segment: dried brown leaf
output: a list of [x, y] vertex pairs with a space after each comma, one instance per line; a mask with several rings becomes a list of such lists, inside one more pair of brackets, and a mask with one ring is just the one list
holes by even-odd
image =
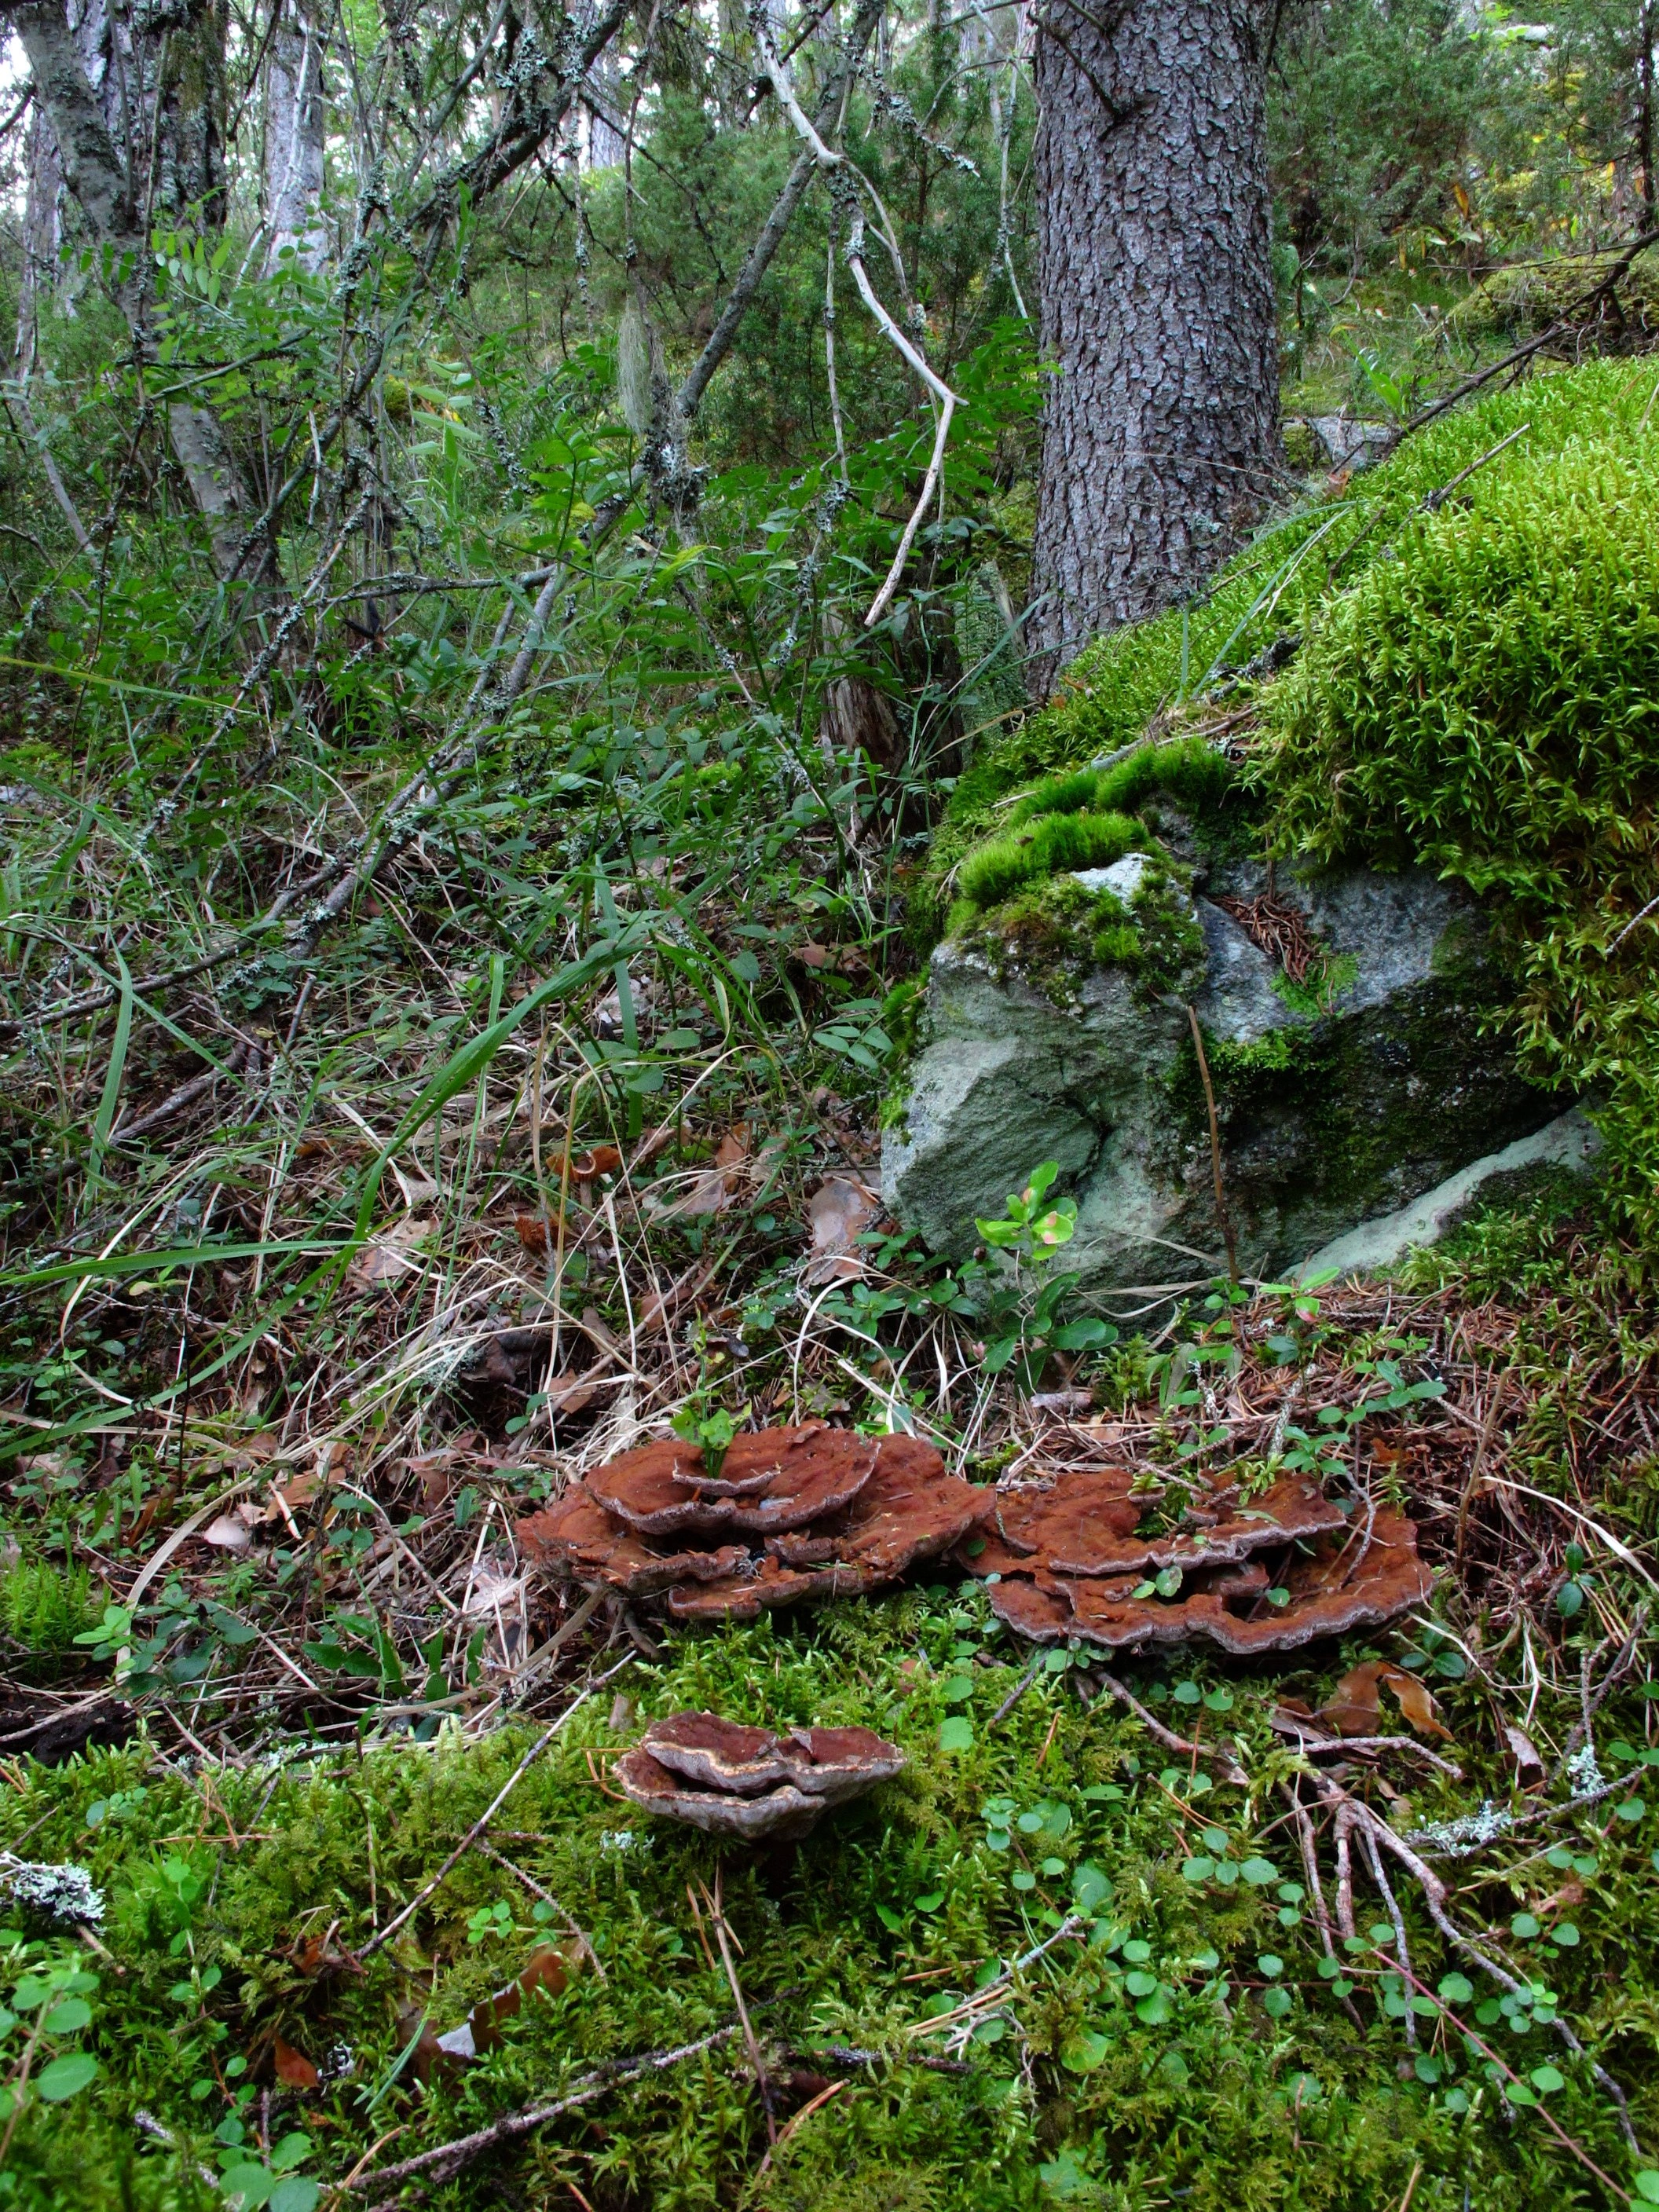
[[857, 1279], [864, 1273], [864, 1263], [856, 1250], [856, 1241], [880, 1211], [879, 1194], [859, 1176], [841, 1174], [826, 1178], [808, 1201], [807, 1212], [812, 1243], [812, 1256], [803, 1278], [810, 1285], [820, 1285], [836, 1280]]
[[433, 1234], [436, 1224], [428, 1217], [410, 1216], [376, 1232], [348, 1267], [343, 1280], [345, 1288], [360, 1296], [376, 1291], [418, 1270], [418, 1262], [411, 1255], [412, 1249]]
[[285, 2087], [302, 2090], [315, 2090], [320, 2084], [318, 2067], [299, 2050], [279, 2037], [275, 2039], [273, 2058], [276, 2079]]
[[1381, 1692], [1385, 1686], [1394, 1692], [1402, 1714], [1415, 1732], [1452, 1741], [1450, 1734], [1439, 1722], [1431, 1694], [1419, 1678], [1390, 1662], [1370, 1662], [1356, 1667], [1345, 1675], [1315, 1717], [1341, 1735], [1359, 1735], [1376, 1733], [1379, 1723]]

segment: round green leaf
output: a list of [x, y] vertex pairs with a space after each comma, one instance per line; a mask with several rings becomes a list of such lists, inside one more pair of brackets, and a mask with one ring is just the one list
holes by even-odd
[[1076, 2074], [1086, 2074], [1097, 2069], [1107, 2057], [1110, 2046], [1106, 2036], [1090, 2031], [1083, 2031], [1071, 2037], [1061, 2048], [1061, 2061], [1067, 2069]]
[[1454, 1971], [1444, 1976], [1438, 1984], [1438, 1994], [1449, 2003], [1460, 2004], [1468, 2002], [1474, 1995], [1474, 1986], [1465, 1976]]
[[88, 2026], [91, 2019], [91, 2009], [82, 1998], [70, 1996], [57, 2005], [45, 2016], [44, 2026], [48, 2033], [56, 2035], [72, 2033]]
[[1536, 2093], [1523, 2081], [1510, 2081], [1504, 2084], [1504, 2093], [1510, 2103], [1519, 2106], [1533, 2106], [1538, 2102]]
[[1510, 1923], [1511, 1931], [1517, 1938], [1525, 1941], [1536, 1937], [1540, 1931], [1540, 1923], [1532, 1913], [1522, 1911], [1513, 1916]]
[[1278, 1880], [1278, 1871], [1270, 1862], [1259, 1856], [1254, 1856], [1243, 1861], [1240, 1872], [1245, 1881], [1255, 1887], [1263, 1887]]
[[1139, 1997], [1150, 1996], [1159, 1986], [1157, 1977], [1143, 1970], [1137, 1970], [1126, 1977], [1125, 1986], [1131, 1996]]
[[1016, 1891], [1024, 1893], [1033, 1891], [1036, 1886], [1036, 1876], [1024, 1869], [1015, 1871], [1011, 1877], [1012, 1885]]
[[1257, 1963], [1259, 1969], [1265, 1977], [1270, 1979], [1276, 1979], [1284, 1972], [1284, 1960], [1275, 1954], [1260, 1954]]
[[1228, 1845], [1228, 1837], [1224, 1829], [1212, 1826], [1205, 1828], [1201, 1836], [1205, 1850], [1211, 1854], [1218, 1855], [1225, 1851]]
[[1554, 2066], [1545, 2064], [1531, 2069], [1529, 2078], [1534, 2087], [1542, 2094], [1550, 2094], [1565, 2087], [1565, 2077]]
[[252, 2212], [252, 2209], [267, 2203], [276, 2185], [276, 2178], [263, 2165], [247, 2163], [233, 2168], [224, 2175], [221, 2186], [226, 2200], [234, 2202], [239, 2199], [244, 2212]]
[[313, 2212], [320, 2194], [319, 2184], [310, 2179], [295, 2175], [289, 2175], [278, 2181], [268, 2201], [267, 2212]]
[[1279, 1986], [1272, 1986], [1262, 1992], [1261, 2002], [1264, 2009], [1273, 2019], [1282, 2019], [1291, 2011], [1293, 2000], [1288, 1990]]
[[58, 2057], [45, 2066], [36, 2079], [37, 2092], [45, 2100], [54, 2103], [66, 2101], [88, 2087], [99, 2073], [99, 2061], [89, 2052], [79, 2051]]
[[1200, 1686], [1195, 1682], [1189, 1680], [1176, 1684], [1172, 1695], [1176, 1703], [1184, 1705], [1195, 1705], [1199, 1704], [1202, 1694]]
[[1200, 1885], [1212, 1878], [1216, 1871], [1215, 1862], [1206, 1856], [1194, 1856], [1184, 1859], [1181, 1869], [1183, 1880], [1194, 1886]]
[[945, 1752], [963, 1752], [970, 1748], [975, 1741], [972, 1721], [964, 1715], [952, 1715], [941, 1723], [939, 1733], [939, 1747]]
[[304, 2162], [313, 2148], [311, 2138], [301, 2131], [295, 2130], [283, 2136], [268, 2153], [268, 2162], [273, 2171], [280, 2174], [290, 2172]]
[[1622, 1820], [1633, 1824], [1640, 1821], [1644, 1816], [1646, 1808], [1644, 1801], [1638, 1796], [1629, 1799], [1622, 1802], [1615, 1808], [1617, 1816]]
[[1637, 2172], [1632, 2181], [1636, 2197], [1643, 2202], [1659, 2204], [1659, 2170], [1644, 2169]]
[[1559, 1948], [1569, 1948], [1577, 1947], [1580, 1941], [1580, 1933], [1576, 1925], [1569, 1922], [1563, 1922], [1552, 1931], [1551, 1941]]
[[1085, 1861], [1075, 1869], [1073, 1878], [1073, 1895], [1079, 1910], [1091, 1915], [1110, 1899], [1114, 1893], [1112, 1882], [1099, 1868]]

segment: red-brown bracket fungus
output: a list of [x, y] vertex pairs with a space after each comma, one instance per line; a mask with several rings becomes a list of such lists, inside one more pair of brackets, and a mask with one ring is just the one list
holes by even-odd
[[641, 1744], [616, 1761], [614, 1778], [629, 1799], [648, 1812], [690, 1823], [706, 1832], [750, 1840], [794, 1838], [805, 1833], [826, 1811], [894, 1777], [904, 1765], [903, 1755], [896, 1747], [862, 1728], [811, 1728], [775, 1734], [704, 1713], [684, 1713], [651, 1723]]
[[[1127, 1470], [1103, 1468], [1066, 1471], [1050, 1483], [1000, 1492], [983, 1538], [963, 1547], [959, 1561], [968, 1571], [992, 1582], [992, 1608], [1016, 1632], [1042, 1643], [1083, 1639], [1115, 1650], [1209, 1638], [1237, 1657], [1285, 1650], [1392, 1620], [1428, 1596], [1432, 1575], [1418, 1554], [1413, 1524], [1392, 1506], [1346, 1512], [1304, 1476], [1285, 1476], [1248, 1498], [1236, 1483], [1194, 1492], [1177, 1518], [1165, 1511], [1169, 1493], [1136, 1490]], [[1163, 1528], [1143, 1528], [1149, 1514], [1164, 1521]]]
[[738, 1436], [725, 1454], [717, 1478], [705, 1474], [701, 1449], [677, 1439], [662, 1440], [622, 1455], [574, 1486], [554, 1504], [518, 1523], [517, 1536], [526, 1556], [549, 1571], [638, 1597], [667, 1591], [668, 1609], [675, 1619], [744, 1619], [810, 1598], [866, 1594], [894, 1581], [918, 1560], [938, 1556], [974, 1531], [994, 1494], [945, 1474], [939, 1453], [918, 1439], [896, 1435], [876, 1438], [811, 1423]]

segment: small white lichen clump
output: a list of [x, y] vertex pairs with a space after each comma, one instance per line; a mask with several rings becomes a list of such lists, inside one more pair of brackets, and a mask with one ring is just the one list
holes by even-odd
[[102, 1927], [106, 1902], [87, 1869], [76, 1863], [56, 1864], [22, 1861], [0, 1854], [0, 1895], [64, 1924]]
[[1512, 1817], [1509, 1811], [1488, 1799], [1475, 1811], [1449, 1820], [1429, 1823], [1413, 1832], [1407, 1840], [1414, 1846], [1455, 1856], [1465, 1856], [1498, 1839], [1512, 1827]]
[[1587, 1742], [1566, 1760], [1565, 1771], [1575, 1796], [1589, 1795], [1605, 1787], [1605, 1778], [1600, 1768], [1593, 1743]]

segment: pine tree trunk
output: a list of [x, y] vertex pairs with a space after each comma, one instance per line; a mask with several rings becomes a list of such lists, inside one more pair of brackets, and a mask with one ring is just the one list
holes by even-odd
[[1271, 486], [1278, 428], [1277, 342], [1271, 264], [1261, 18], [1254, 0], [1048, 0], [1039, 19], [1036, 68], [1042, 114], [1036, 161], [1042, 340], [1059, 372], [1047, 396], [1034, 571], [1035, 682], [1040, 688], [1098, 631], [1147, 617], [1188, 593], [1237, 542]]

